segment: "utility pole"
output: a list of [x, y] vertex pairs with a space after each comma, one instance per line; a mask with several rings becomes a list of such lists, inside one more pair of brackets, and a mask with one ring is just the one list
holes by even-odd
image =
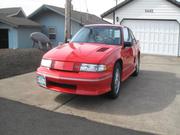
[[[119, 0], [115, 0], [116, 2], [116, 7], [118, 4]], [[122, 1], [123, 0], [121, 0], [121, 1]]]
[[71, 36], [71, 1], [73, 0], [66, 0], [65, 9], [65, 30], [64, 31], [65, 35], [64, 33], [65, 37], [64, 41], [67, 42], [69, 38], [70, 40]]

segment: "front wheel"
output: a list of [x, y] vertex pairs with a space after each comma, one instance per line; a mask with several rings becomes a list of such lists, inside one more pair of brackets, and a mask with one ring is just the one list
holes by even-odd
[[117, 98], [119, 96], [121, 85], [121, 67], [120, 63], [116, 63], [114, 68], [112, 81], [111, 86], [111, 90], [108, 94], [109, 97], [113, 99]]

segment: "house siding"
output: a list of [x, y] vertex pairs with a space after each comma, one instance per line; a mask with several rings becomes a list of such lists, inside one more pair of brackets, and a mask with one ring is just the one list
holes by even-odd
[[32, 48], [32, 42], [30, 38], [30, 34], [33, 32], [39, 32], [40, 30], [40, 28], [25, 28], [17, 27], [19, 28], [12, 27], [6, 24], [0, 23], [0, 29], [8, 29], [8, 36], [9, 48], [13, 49], [20, 48]]
[[14, 49], [16, 49], [18, 46], [17, 29], [5, 24], [1, 23], [0, 24], [0, 29], [8, 29], [8, 36], [9, 48]]
[[13, 28], [11, 28], [9, 32], [9, 48], [15, 49], [18, 48], [18, 38], [17, 29]]
[[[42, 32], [47, 35], [48, 35], [48, 27], [55, 27], [56, 29], [56, 38], [55, 40], [51, 40], [51, 42], [52, 42], [54, 46], [58, 45], [59, 42], [64, 42], [64, 27], [65, 27], [64, 23], [65, 21], [64, 16], [60, 15], [49, 10], [43, 12], [38, 15], [37, 15], [30, 19], [32, 19], [32, 20], [41, 24], [43, 28], [42, 27]], [[72, 35], [73, 35], [81, 28], [80, 24], [73, 21], [71, 23], [72, 31]]]
[[82, 24], [81, 26], [79, 23], [72, 21], [71, 22], [71, 33], [73, 37], [77, 32], [78, 31], [82, 28]]
[[[118, 17], [119, 17], [119, 21], [117, 22], [116, 20], [116, 24], [118, 24], [125, 18], [142, 19], [161, 19], [174, 20], [178, 20], [176, 21], [180, 22], [180, 12], [179, 7], [176, 6], [169, 2], [165, 0], [135, 0], [133, 1], [119, 9], [115, 11], [115, 18]], [[151, 12], [145, 12], [145, 10], [151, 10]]]
[[26, 28], [21, 28], [21, 27], [17, 29], [17, 34], [18, 44], [17, 48], [32, 48], [32, 40], [30, 38], [30, 34], [34, 32], [40, 32], [41, 31], [40, 28], [30, 28], [32, 29]]

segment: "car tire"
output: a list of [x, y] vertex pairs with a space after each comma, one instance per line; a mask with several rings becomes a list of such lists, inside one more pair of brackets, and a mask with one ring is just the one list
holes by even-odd
[[136, 65], [135, 70], [132, 75], [134, 76], [138, 76], [140, 69], [140, 57], [139, 54], [136, 60]]
[[113, 76], [111, 86], [111, 91], [108, 93], [108, 97], [112, 99], [116, 99], [119, 95], [121, 87], [121, 73], [122, 69], [121, 68], [121, 64], [120, 63], [116, 63], [114, 67], [113, 74]]

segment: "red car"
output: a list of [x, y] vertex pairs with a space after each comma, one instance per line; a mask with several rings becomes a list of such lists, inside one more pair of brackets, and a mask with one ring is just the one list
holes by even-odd
[[121, 87], [121, 82], [122, 82], [132, 75], [137, 76], [139, 72], [140, 62], [140, 55], [139, 42], [135, 38], [131, 30], [125, 26], [115, 25], [109, 25], [100, 24], [96, 25], [88, 25], [84, 27], [74, 36], [70, 42], [59, 46], [51, 50], [44, 55], [41, 62], [41, 66], [37, 70], [37, 81], [39, 85], [48, 89], [53, 90], [59, 92], [75, 94], [82, 95], [99, 95], [107, 93], [112, 98], [118, 97]]

